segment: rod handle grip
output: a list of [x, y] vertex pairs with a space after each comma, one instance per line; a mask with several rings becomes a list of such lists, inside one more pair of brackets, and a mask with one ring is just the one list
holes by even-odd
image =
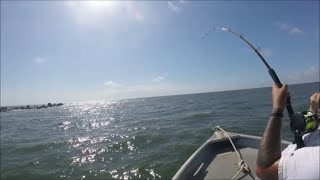
[[278, 77], [274, 70], [271, 68], [269, 68], [268, 71], [271, 77], [278, 88], [281, 88], [283, 86]]
[[[275, 72], [272, 68], [268, 68], [268, 71], [271, 77], [278, 88], [281, 88], [283, 86]], [[294, 113], [293, 109], [291, 105], [290, 96], [289, 91], [288, 94], [286, 102], [286, 107], [290, 118], [291, 117], [292, 117]]]

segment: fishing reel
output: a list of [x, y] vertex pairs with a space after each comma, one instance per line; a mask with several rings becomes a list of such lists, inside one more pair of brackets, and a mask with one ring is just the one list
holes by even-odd
[[312, 132], [318, 129], [320, 121], [320, 114], [314, 113], [310, 111], [305, 111], [301, 112], [298, 112], [293, 114], [290, 118], [290, 127], [295, 136], [301, 136], [308, 133]]

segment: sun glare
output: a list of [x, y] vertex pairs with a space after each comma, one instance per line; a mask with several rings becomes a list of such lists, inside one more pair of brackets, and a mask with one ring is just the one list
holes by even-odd
[[122, 2], [112, 1], [66, 1], [65, 3], [69, 8], [70, 12], [74, 17], [77, 24], [92, 24], [100, 23], [106, 19], [108, 17], [115, 15], [120, 8], [119, 7], [121, 6]]
[[79, 11], [83, 12], [98, 13], [104, 12], [106, 13], [114, 11], [119, 4], [121, 4], [121, 2], [111, 1], [67, 1], [66, 4], [73, 9]]
[[101, 8], [112, 7], [112, 5], [116, 2], [110, 1], [85, 1], [89, 7], [96, 8]]
[[86, 7], [95, 11], [109, 11], [113, 10], [114, 7], [116, 2], [112, 1], [86, 1], [84, 2]]

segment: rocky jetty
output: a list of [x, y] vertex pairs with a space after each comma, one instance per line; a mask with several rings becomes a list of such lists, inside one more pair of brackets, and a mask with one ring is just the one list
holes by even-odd
[[0, 107], [0, 112], [7, 112], [13, 110], [29, 109], [37, 109], [48, 108], [60, 106], [65, 105], [62, 103], [49, 103], [46, 105], [35, 105], [31, 106], [33, 105], [21, 106], [14, 106], [4, 107]]
[[1, 107], [0, 110], [0, 112], [4, 112], [8, 111], [8, 108], [6, 107]]

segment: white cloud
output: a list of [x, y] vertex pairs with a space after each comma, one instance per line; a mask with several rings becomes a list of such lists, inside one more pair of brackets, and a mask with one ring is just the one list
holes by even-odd
[[296, 27], [292, 27], [294, 28], [291, 28], [289, 32], [291, 34], [300, 33], [304, 32], [302, 30]]
[[180, 8], [172, 2], [170, 1], [168, 1], [167, 4], [168, 4], [168, 8], [171, 10], [175, 12], [179, 12], [180, 10]]
[[46, 59], [41, 57], [38, 57], [34, 59], [34, 61], [35, 63], [42, 64], [46, 62], [47, 60]]
[[310, 66], [309, 68], [302, 70], [304, 71], [298, 72], [294, 72], [292, 73], [287, 75], [286, 82], [289, 84], [303, 83], [314, 82], [319, 82], [320, 74], [319, 66]]
[[292, 35], [296, 34], [300, 34], [303, 33], [303, 30], [297, 27], [296, 26], [281, 22], [276, 22], [275, 25], [276, 26], [282, 30], [283, 31], [285, 31]]
[[105, 87], [106, 86], [113, 87], [118, 87], [121, 85], [112, 81], [106, 81], [108, 82], [104, 82]]
[[159, 76], [154, 78], [153, 77], [152, 82], [159, 82], [164, 80], [165, 78], [163, 76]]

